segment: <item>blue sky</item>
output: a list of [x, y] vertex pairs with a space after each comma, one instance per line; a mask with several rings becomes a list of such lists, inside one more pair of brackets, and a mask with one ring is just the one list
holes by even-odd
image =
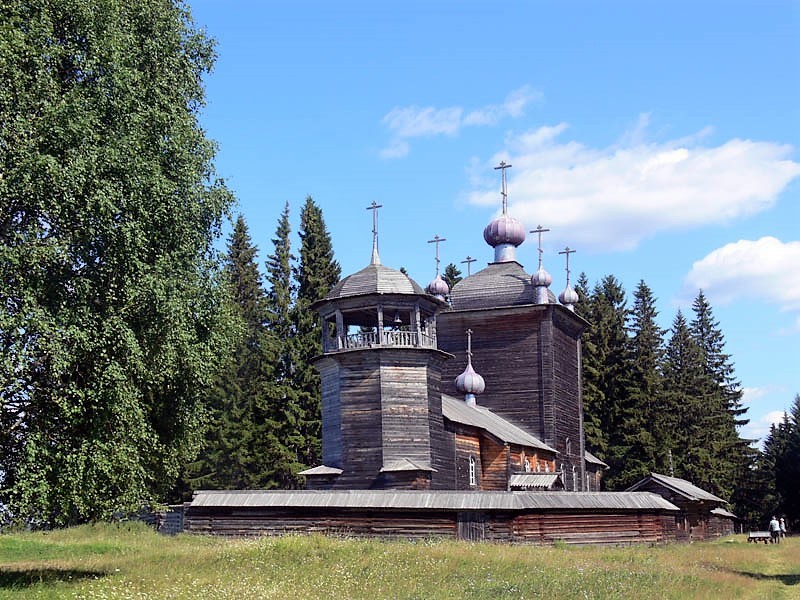
[[[650, 286], [658, 300], [661, 326], [669, 327], [679, 307], [691, 318], [691, 302], [701, 287], [712, 304], [743, 387], [751, 421], [742, 434], [760, 438], [800, 392], [800, 8], [798, 2], [438, 2], [281, 2], [190, 0], [194, 21], [217, 40], [218, 62], [206, 81], [207, 101], [201, 123], [219, 146], [216, 169], [235, 193], [263, 260], [270, 251], [279, 213], [288, 200], [296, 232], [299, 209], [308, 194], [322, 207], [344, 275], [363, 268], [370, 260], [372, 219], [365, 209], [373, 200], [383, 205], [379, 215], [381, 260], [390, 267], [404, 267], [423, 286], [435, 276], [434, 247], [426, 242], [439, 234], [442, 266], [474, 256], [473, 272], [493, 259], [481, 231], [500, 209], [500, 176], [493, 168], [502, 160], [513, 165], [508, 172], [509, 213], [531, 230], [539, 224], [552, 230], [543, 236], [544, 264], [553, 276], [556, 295], [565, 285], [564, 262], [558, 251], [570, 245], [573, 277], [584, 271], [592, 284], [609, 273], [619, 277], [630, 297], [640, 279]], [[537, 268], [536, 238], [531, 234], [517, 253], [529, 273]]]

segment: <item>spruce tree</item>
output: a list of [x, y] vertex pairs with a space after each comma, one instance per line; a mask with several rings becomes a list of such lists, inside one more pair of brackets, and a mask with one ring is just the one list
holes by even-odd
[[625, 448], [620, 427], [623, 406], [627, 403], [626, 397], [629, 389], [630, 353], [626, 329], [626, 323], [629, 312], [626, 306], [625, 292], [620, 283], [613, 275], [608, 275], [596, 284], [588, 301], [585, 313], [590, 325], [584, 336], [585, 343], [583, 347], [587, 351], [584, 372], [584, 407], [586, 443], [588, 448], [609, 464], [606, 483], [609, 487], [621, 484], [617, 479], [624, 469]]
[[742, 390], [734, 375], [734, 369], [728, 354], [724, 353], [724, 337], [718, 323], [713, 317], [711, 306], [701, 290], [693, 302], [694, 318], [690, 325], [690, 332], [701, 353], [701, 359], [704, 373], [710, 382], [704, 397], [706, 409], [714, 418], [711, 424], [714, 428], [709, 450], [714, 454], [715, 467], [713, 475], [715, 491], [727, 499], [735, 488], [739, 464], [745, 460], [747, 443], [739, 437], [736, 427], [749, 422], [743, 416], [747, 409], [741, 406]]
[[280, 344], [276, 335], [266, 327], [268, 317], [267, 302], [258, 267], [256, 246], [252, 242], [244, 218], [239, 215], [229, 241], [224, 270], [231, 297], [231, 307], [240, 324], [242, 334], [209, 396], [213, 419], [207, 435], [207, 444], [200, 461], [193, 464], [191, 470], [193, 488], [201, 486], [212, 489], [233, 489], [273, 487], [282, 483], [283, 477], [274, 457], [280, 450], [269, 446], [277, 442], [269, 437], [274, 427], [271, 419], [274, 402], [275, 373]]
[[450, 263], [445, 267], [444, 272], [442, 277], [448, 286], [449, 289], [452, 290], [453, 286], [457, 283], [462, 280], [461, 272], [454, 263]]
[[691, 481], [697, 485], [714, 493], [719, 493], [717, 465], [714, 442], [720, 416], [718, 411], [709, 410], [709, 398], [713, 391], [713, 383], [703, 368], [702, 351], [695, 341], [682, 312], [678, 311], [672, 325], [671, 336], [666, 348], [664, 372], [664, 419], [666, 430], [671, 433], [667, 438], [668, 450], [671, 454], [674, 475]]
[[203, 400], [230, 342], [213, 250], [223, 216], [233, 197], [213, 176], [214, 146], [197, 122], [204, 99], [202, 79], [214, 63], [213, 43], [193, 25], [186, 6], [166, 0], [65, 0], [58, 2], [4, 1], [0, 52], [0, 335], [0, 501], [19, 519], [57, 526], [82, 522], [165, 499], [184, 463], [195, 455], [202, 432]]
[[291, 249], [290, 205], [287, 201], [279, 218], [273, 242], [273, 252], [268, 258], [266, 264], [266, 277], [269, 284], [267, 299], [269, 329], [281, 343], [275, 366], [271, 397], [272, 401], [266, 443], [271, 448], [270, 457], [281, 477], [279, 485], [284, 488], [296, 488], [301, 486], [301, 478], [295, 474], [307, 465], [301, 457], [306, 446], [301, 428], [303, 417], [299, 394], [294, 385], [294, 375], [296, 367], [296, 345], [293, 341], [295, 334], [293, 306], [295, 294], [295, 288], [292, 278], [292, 265], [294, 258]]
[[299, 461], [309, 466], [318, 464], [321, 454], [321, 396], [319, 376], [311, 360], [322, 352], [322, 334], [319, 316], [311, 308], [311, 304], [325, 297], [330, 290], [340, 279], [341, 269], [334, 257], [330, 236], [325, 225], [321, 209], [309, 195], [301, 211], [299, 236], [301, 241], [299, 262], [294, 271], [297, 288], [297, 296], [293, 311], [294, 334], [292, 340], [294, 352], [292, 377], [294, 390], [298, 395], [299, 415], [298, 430], [302, 443], [298, 455]]
[[606, 456], [608, 448], [606, 433], [601, 422], [602, 408], [605, 404], [605, 396], [603, 390], [599, 387], [602, 364], [602, 358], [598, 350], [593, 331], [594, 300], [589, 290], [589, 283], [585, 273], [581, 273], [576, 283], [575, 289], [579, 297], [579, 301], [575, 308], [576, 314], [589, 321], [590, 325], [581, 340], [582, 396], [584, 415], [584, 436], [587, 449], [601, 457]]
[[794, 532], [800, 528], [800, 395], [796, 395], [789, 414], [784, 416], [782, 446], [775, 456], [774, 465], [776, 495], [780, 498], [779, 512], [787, 517], [790, 527]]
[[615, 481], [610, 481], [609, 485], [619, 489], [625, 488], [654, 471], [662, 472], [667, 463], [663, 451], [668, 445], [662, 421], [662, 370], [664, 354], [663, 330], [656, 323], [657, 312], [654, 298], [650, 289], [644, 281], [640, 281], [634, 293], [634, 306], [629, 314], [630, 348], [630, 371], [627, 383], [628, 387], [620, 405], [616, 439], [619, 439], [621, 462], [620, 472]]

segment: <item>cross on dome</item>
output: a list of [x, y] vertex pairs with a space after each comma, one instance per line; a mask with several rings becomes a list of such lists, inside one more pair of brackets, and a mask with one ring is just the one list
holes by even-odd
[[378, 204], [373, 200], [370, 206], [366, 207], [367, 210], [373, 210], [373, 227], [372, 231], [373, 235], [373, 247], [371, 264], [381, 264], [378, 252], [378, 238], [377, 215], [377, 210], [383, 207], [383, 205]]
[[537, 227], [535, 230], [531, 230], [530, 233], [538, 233], [538, 245], [539, 263], [538, 263], [540, 270], [542, 267], [542, 256], [543, 252], [542, 247], [542, 233], [551, 231], [548, 229], [544, 229], [541, 225], [537, 225]]
[[471, 264], [472, 262], [476, 262], [477, 259], [473, 258], [472, 257], [468, 255], [465, 260], [461, 261], [462, 264], [467, 263], [468, 277], [471, 275]]
[[446, 238], [440, 238], [437, 233], [433, 240], [428, 240], [427, 244], [428, 243], [435, 243], [435, 249], [436, 271], [437, 277], [439, 274], [439, 265], [440, 261], [439, 254], [439, 243], [446, 241]]
[[505, 215], [507, 212], [507, 182], [505, 170], [513, 166], [504, 162], [506, 161], [501, 161], [498, 166], [493, 169], [497, 170], [501, 170], [502, 178], [501, 176], [502, 185], [501, 189], [502, 201], [502, 213]]

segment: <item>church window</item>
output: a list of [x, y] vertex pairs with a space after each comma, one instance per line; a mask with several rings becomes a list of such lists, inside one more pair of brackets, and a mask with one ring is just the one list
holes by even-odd
[[524, 463], [524, 471], [526, 472], [530, 472], [531, 470], [531, 466], [530, 462], [528, 458], [525, 458]]
[[566, 448], [565, 448], [567, 456], [572, 454], [571, 444], [571, 440], [570, 438], [566, 438], [565, 444]]
[[477, 486], [477, 474], [476, 461], [474, 456], [470, 456], [469, 461], [469, 486]]

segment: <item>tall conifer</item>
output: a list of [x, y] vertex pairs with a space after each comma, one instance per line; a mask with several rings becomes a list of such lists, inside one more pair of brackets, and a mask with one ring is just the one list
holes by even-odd
[[[610, 485], [617, 485], [616, 479], [624, 467], [624, 448], [619, 427], [622, 408], [625, 404], [628, 391], [628, 376], [630, 369], [630, 353], [626, 331], [627, 309], [624, 289], [614, 275], [608, 275], [596, 284], [580, 314], [589, 320], [590, 325], [583, 337], [584, 367], [583, 377], [584, 423], [586, 442], [588, 448], [609, 464], [606, 482]], [[578, 282], [579, 296], [584, 292], [585, 281], [582, 275]]]
[[616, 439], [620, 441], [618, 450], [622, 463], [620, 474], [608, 485], [618, 488], [625, 488], [654, 471], [662, 472], [666, 462], [663, 451], [667, 446], [662, 418], [662, 370], [664, 350], [663, 331], [656, 323], [657, 312], [655, 306], [655, 300], [650, 289], [644, 281], [640, 281], [634, 293], [634, 306], [629, 314], [630, 346], [630, 370], [627, 389], [620, 404]]
[[298, 397], [300, 419], [298, 430], [303, 442], [298, 459], [306, 465], [313, 465], [319, 462], [321, 454], [321, 397], [319, 376], [312, 363], [312, 358], [322, 352], [320, 317], [310, 308], [312, 303], [325, 297], [330, 290], [340, 279], [341, 269], [334, 257], [330, 236], [325, 225], [321, 209], [309, 195], [301, 211], [299, 236], [301, 241], [299, 262], [294, 272], [297, 283], [297, 298], [293, 309], [294, 337], [294, 369], [292, 377]]
[[707, 412], [714, 417], [709, 426], [714, 427], [710, 449], [714, 455], [715, 467], [713, 477], [715, 481], [714, 488], [719, 494], [728, 499], [736, 484], [739, 463], [745, 460], [747, 443], [739, 437], [736, 427], [749, 422], [743, 416], [747, 409], [741, 406], [742, 390], [734, 375], [734, 369], [729, 355], [724, 352], [724, 337], [718, 323], [714, 318], [710, 304], [701, 290], [694, 301], [692, 307], [695, 316], [690, 325], [690, 332], [701, 353], [701, 359], [704, 373], [709, 380], [709, 387], [705, 390], [704, 399]]

